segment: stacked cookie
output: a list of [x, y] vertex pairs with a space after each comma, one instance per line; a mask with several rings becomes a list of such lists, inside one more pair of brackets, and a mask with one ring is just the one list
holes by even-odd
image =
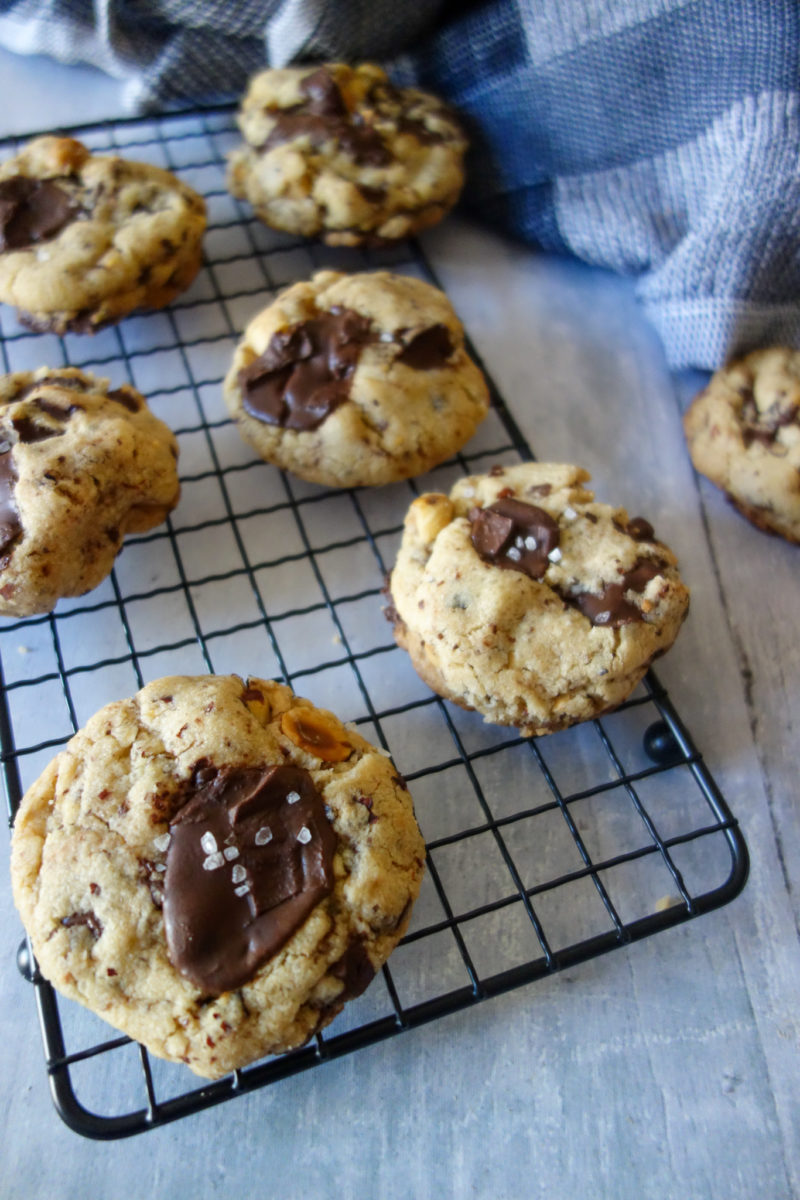
[[[163, 678], [96, 713], [29, 790], [16, 818], [11, 867], [15, 898], [46, 978], [161, 1055], [212, 1079], [262, 1056], [302, 1045], [364, 989], [406, 931], [423, 872], [424, 848], [407, 788], [387, 757], [332, 715], [268, 680], [208, 676]], [[460, 480], [448, 495], [427, 492], [412, 503], [388, 588], [395, 638], [435, 693], [531, 737], [559, 729], [617, 707], [678, 633], [689, 603], [674, 557], [645, 519], [595, 501], [578, 467], [530, 463]], [[418, 476], [452, 457], [471, 438], [490, 408], [486, 381], [465, 347], [463, 328], [444, 294], [429, 284], [403, 274], [321, 272], [286, 289], [246, 327], [224, 382], [225, 403], [243, 439], [271, 464], [327, 488], [377, 486]], [[245, 96], [238, 122], [246, 143], [229, 159], [229, 188], [273, 228], [346, 246], [382, 243], [430, 226], [453, 207], [463, 183], [464, 135], [449, 109], [422, 91], [395, 88], [377, 66], [329, 65], [261, 73]], [[78, 596], [108, 575], [126, 532], [147, 530], [164, 520], [179, 498], [176, 439], [135, 390], [68, 367], [7, 376], [0, 386], [0, 611], [15, 617], [50, 611], [61, 596]], [[90, 153], [73, 139], [43, 138], [0, 168], [0, 294], [34, 330], [90, 333], [141, 308], [160, 308], [188, 286], [198, 269], [205, 218], [203, 200], [164, 170]]]

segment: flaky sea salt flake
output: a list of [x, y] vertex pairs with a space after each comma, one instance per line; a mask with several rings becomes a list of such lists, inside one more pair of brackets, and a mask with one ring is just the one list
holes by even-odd
[[217, 842], [214, 836], [210, 831], [206, 831], [202, 836], [200, 841], [201, 847], [207, 855], [213, 855], [217, 852], [218, 848]]
[[225, 861], [223, 855], [220, 853], [216, 852], [209, 855], [203, 860], [203, 869], [208, 871], [215, 870], [223, 866]]
[[524, 548], [530, 551], [534, 551], [538, 548], [538, 544], [536, 538], [529, 534], [524, 541]]
[[235, 846], [226, 846], [222, 852], [226, 861], [231, 861], [239, 857], [239, 849]]
[[153, 844], [156, 850], [162, 852], [167, 850], [171, 836], [169, 832], [165, 832], [165, 833], [155, 838]]
[[303, 844], [307, 844], [311, 841], [312, 835], [309, 829], [305, 826], [302, 826], [297, 835], [297, 840]]
[[289, 804], [293, 804], [298, 803], [301, 797], [299, 793], [295, 791], [291, 791], [287, 794], [286, 799]]
[[258, 846], [262, 846], [268, 844], [272, 839], [272, 832], [270, 828], [266, 826], [259, 828], [255, 835], [255, 844]]
[[239, 886], [234, 889], [234, 893], [237, 897], [241, 897], [247, 894], [250, 890], [249, 884], [246, 883]]
[[246, 868], [240, 864], [238, 864], [233, 867], [231, 879], [234, 884], [240, 884], [246, 880]]
[[549, 561], [553, 563], [557, 563], [561, 561], [562, 557], [562, 551], [556, 546], [548, 555]]
[[570, 506], [566, 506], [563, 511], [564, 518], [570, 521], [575, 520], [577, 516], [576, 510]]
[[517, 547], [513, 546], [507, 551], [507, 557], [515, 562], [519, 562], [522, 556], [521, 551]]

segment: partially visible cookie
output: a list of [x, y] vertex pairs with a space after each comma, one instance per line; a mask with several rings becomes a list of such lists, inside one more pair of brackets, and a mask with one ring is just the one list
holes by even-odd
[[201, 241], [206, 222], [204, 199], [166, 170], [114, 156], [93, 155], [77, 139], [46, 136], [35, 139], [15, 157], [0, 164], [0, 301], [17, 307], [21, 321], [38, 331], [91, 333], [137, 309], [160, 309], [190, 285], [201, 264]]
[[800, 351], [782, 347], [756, 351], [716, 373], [684, 414], [684, 427], [691, 458], [697, 470], [722, 489], [745, 517], [762, 530], [778, 534], [793, 542], [800, 542]]
[[417, 672], [434, 691], [466, 708], [476, 709], [491, 723], [517, 726], [525, 737], [554, 731], [614, 709], [629, 695], [652, 661], [670, 647], [688, 610], [689, 595], [678, 574], [675, 558], [643, 517], [630, 519], [625, 510], [594, 501], [586, 471], [570, 465], [529, 463], [459, 480], [448, 496], [429, 492], [414, 500], [407, 514], [401, 547], [389, 583], [391, 604], [387, 611], [398, 644], [408, 650]]
[[60, 597], [80, 595], [99, 584], [109, 573], [127, 532], [144, 532], [161, 523], [178, 501], [177, 442], [168, 427], [151, 413], [141, 395], [127, 384], [110, 390], [109, 381], [72, 368], [43, 369], [0, 376], [0, 614], [19, 617], [51, 611]]
[[249, 323], [224, 384], [225, 402], [242, 436], [263, 458], [307, 480], [335, 487], [383, 484], [422, 473], [455, 453], [471, 436], [488, 411], [489, 393], [481, 372], [465, 351], [463, 329], [447, 298], [438, 289], [415, 278], [385, 273], [347, 275], [323, 270], [310, 281], [294, 284]]
[[347, 1001], [364, 990], [406, 930], [423, 871], [424, 847], [406, 786], [388, 759], [352, 729], [277, 683], [227, 676], [165, 678], [150, 684], [132, 698], [106, 706], [75, 736], [25, 795], [14, 825], [11, 868], [14, 897], [43, 973], [62, 993], [81, 1002], [157, 1054], [213, 1079], [263, 1056], [296, 1048], [329, 1023]]
[[260, 219], [273, 228], [309, 237], [321, 236], [331, 245], [346, 245], [400, 239], [436, 223], [454, 206], [463, 185], [463, 157], [468, 143], [453, 113], [440, 100], [416, 89], [394, 87], [381, 68], [371, 63], [352, 67], [342, 63], [266, 70], [252, 78], [237, 121], [247, 144], [231, 154], [228, 179], [233, 195], [250, 201]]

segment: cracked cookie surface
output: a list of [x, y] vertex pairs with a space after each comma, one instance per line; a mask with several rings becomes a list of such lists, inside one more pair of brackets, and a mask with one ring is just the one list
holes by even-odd
[[300, 1046], [332, 1020], [347, 1000], [361, 993], [404, 933], [420, 886], [425, 851], [406, 786], [386, 756], [333, 716], [274, 682], [226, 676], [157, 679], [132, 698], [105, 706], [76, 734], [25, 795], [15, 822], [12, 845], [13, 894], [43, 973], [64, 994], [84, 1004], [157, 1054], [213, 1079], [263, 1056]]
[[188, 287], [199, 269], [206, 218], [204, 201], [198, 194], [164, 169], [112, 156], [94, 155], [76, 139], [47, 136], [35, 139], [15, 157], [0, 164], [0, 301], [16, 307], [23, 322], [38, 331], [91, 333], [137, 309], [160, 309]]
[[453, 113], [438, 99], [414, 88], [396, 88], [378, 65], [333, 63], [320, 66], [269, 69], [253, 77], [237, 117], [246, 145], [231, 154], [227, 181], [232, 194], [250, 202], [259, 218], [273, 228], [308, 237], [320, 236], [331, 245], [397, 240], [437, 223], [454, 206], [463, 185], [463, 158], [468, 143]]
[[489, 393], [482, 374], [465, 350], [462, 327], [444, 293], [423, 281], [386, 272], [352, 275], [324, 271], [287, 289], [249, 323], [224, 384], [225, 401], [241, 435], [263, 458], [307, 480], [334, 487], [383, 484], [423, 473], [455, 453], [470, 438], [489, 409]]
[[762, 530], [778, 534], [793, 542], [800, 543], [800, 351], [780, 347], [756, 351], [716, 373], [684, 414], [684, 427], [691, 458], [697, 470], [722, 489], [745, 517]]
[[178, 501], [177, 442], [169, 428], [149, 410], [143, 397], [129, 385], [110, 390], [109, 381], [73, 368], [41, 368], [34, 372], [22, 372], [0, 377], [0, 614], [19, 617], [51, 611], [60, 597], [81, 595], [97, 585], [109, 574], [127, 533], [146, 531], [161, 523]]
[[402, 542], [389, 582], [391, 604], [387, 611], [398, 644], [407, 650], [418, 673], [433, 690], [497, 724], [517, 726], [525, 737], [547, 733], [614, 709], [634, 689], [652, 660], [670, 647], [688, 610], [688, 592], [677, 573], [675, 557], [643, 518], [630, 519], [625, 510], [597, 502], [585, 485], [589, 473], [571, 465], [529, 463], [459, 480], [448, 495], [428, 492], [413, 502], [406, 517]]

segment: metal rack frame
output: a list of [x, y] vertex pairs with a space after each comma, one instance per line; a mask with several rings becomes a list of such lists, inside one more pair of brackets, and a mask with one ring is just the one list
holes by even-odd
[[[26, 636], [46, 647], [53, 668], [34, 677], [9, 678], [0, 660], [0, 735], [4, 776], [11, 820], [21, 799], [27, 767], [58, 750], [83, 721], [75, 694], [85, 680], [124, 670], [142, 687], [157, 656], [199, 655], [200, 669], [214, 672], [224, 640], [241, 635], [268, 648], [280, 678], [311, 697], [325, 674], [345, 671], [352, 680], [356, 722], [365, 734], [393, 753], [404, 723], [437, 730], [435, 753], [427, 741], [429, 760], [399, 765], [415, 794], [437, 795], [420, 818], [427, 841], [427, 898], [418, 905], [410, 931], [383, 972], [380, 999], [356, 1001], [324, 1032], [299, 1051], [251, 1065], [215, 1083], [188, 1088], [185, 1068], [173, 1067], [168, 1087], [160, 1086], [165, 1067], [138, 1046], [137, 1099], [122, 1113], [95, 1112], [79, 1098], [75, 1074], [99, 1067], [132, 1043], [125, 1037], [74, 1039], [64, 1030], [65, 1003], [39, 974], [26, 942], [18, 964], [34, 985], [53, 1099], [64, 1122], [82, 1135], [106, 1139], [138, 1133], [359, 1049], [720, 907], [738, 895], [748, 878], [748, 853], [741, 831], [654, 673], [615, 714], [541, 740], [486, 726], [422, 688], [401, 702], [387, 703], [375, 695], [374, 667], [393, 677], [406, 666], [389, 633], [368, 645], [346, 612], [380, 607], [388, 550], [399, 535], [406, 503], [423, 488], [419, 480], [395, 487], [405, 499], [389, 518], [364, 490], [337, 492], [303, 485], [248, 456], [227, 462], [218, 441], [232, 426], [207, 398], [220, 388], [221, 373], [206, 377], [193, 360], [193, 351], [227, 352], [239, 334], [236, 304], [258, 303], [309, 265], [411, 270], [437, 282], [417, 244], [387, 251], [331, 251], [270, 233], [224, 191], [223, 153], [234, 131], [229, 107], [102, 123], [63, 131], [134, 158], [154, 158], [205, 193], [210, 209], [205, 266], [196, 286], [153, 320], [159, 336], [136, 346], [120, 325], [102, 335], [102, 343], [71, 337], [47, 340], [65, 364], [122, 373], [135, 384], [141, 359], [152, 366], [166, 355], [182, 381], [145, 391], [155, 410], [180, 395], [197, 416], [175, 433], [201, 447], [208, 466], [182, 475], [183, 492], [212, 483], [220, 490], [211, 515], [183, 524], [176, 514], [150, 535], [130, 538], [106, 586], [50, 615], [0, 624], [0, 639]], [[491, 430], [440, 470], [440, 478], [533, 456], [490, 378], [493, 407]], [[141, 625], [130, 616], [138, 603], [179, 600], [188, 614], [185, 635], [141, 646]], [[118, 628], [125, 645], [102, 657], [80, 662], [65, 653], [71, 622], [87, 619]], [[69, 725], [60, 735], [33, 741], [17, 729], [21, 709], [57, 686]], [[286, 625], [311, 619], [333, 630], [328, 658], [297, 666], [287, 652]], [[174, 565], [171, 581], [144, 590], [129, 586], [119, 565], [134, 547], [165, 555]], [[197, 575], [186, 561], [185, 537], [226, 534], [236, 565]], [[293, 548], [283, 555], [256, 556], [242, 529], [252, 520], [293, 528]], [[289, 575], [302, 567], [317, 598], [310, 604], [301, 588], [275, 609], [265, 592], [261, 576], [278, 568]], [[6, 372], [34, 353], [36, 339], [3, 313], [0, 360]], [[205, 587], [237, 587], [249, 598], [240, 611], [233, 602], [222, 626], [210, 621], [197, 597]], [[324, 505], [344, 505], [351, 534], [319, 545], [313, 526]], [[331, 586], [327, 555], [363, 553], [355, 587]], [[236, 480], [273, 472], [269, 502], [242, 507]], [[509, 780], [527, 789], [517, 804], [508, 803]], [[476, 863], [467, 896], [457, 881]], [[16, 147], [11, 139], [0, 146], [3, 158]]]

